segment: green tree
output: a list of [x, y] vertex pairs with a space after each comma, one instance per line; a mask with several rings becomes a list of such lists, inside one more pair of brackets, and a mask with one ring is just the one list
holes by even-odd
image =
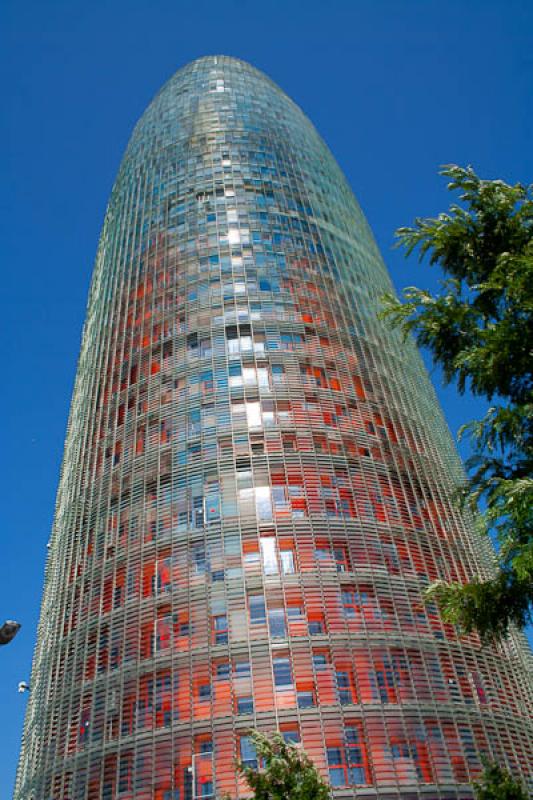
[[268, 736], [255, 731], [250, 734], [258, 757], [259, 768], [255, 768], [239, 763], [238, 770], [245, 778], [253, 794], [254, 800], [330, 800], [330, 790], [312, 762], [301, 748], [291, 743], [286, 743], [278, 732]]
[[484, 772], [481, 781], [474, 783], [474, 792], [476, 800], [528, 800], [529, 794], [522, 783], [515, 780], [507, 770], [494, 763], [486, 762]]
[[482, 419], [465, 425], [459, 434], [469, 436], [473, 455], [467, 462], [468, 482], [457, 491], [479, 514], [486, 531], [492, 534], [498, 546], [497, 570], [490, 580], [477, 579], [466, 585], [437, 583], [428, 592], [438, 602], [445, 618], [468, 632], [476, 629], [484, 641], [505, 636], [511, 622], [522, 628], [530, 621], [533, 595], [533, 403], [532, 391], [533, 299], [533, 187], [480, 179], [471, 168], [445, 167], [440, 173], [450, 179], [448, 189], [460, 191], [460, 201], [435, 218], [417, 218], [413, 227], [399, 228], [397, 235], [408, 256], [417, 248], [421, 262], [427, 256], [431, 265], [438, 265], [445, 276], [436, 295], [412, 286], [404, 290], [404, 303], [391, 295], [385, 296], [382, 316], [429, 350], [435, 363], [441, 366], [446, 383], [455, 381], [461, 394], [468, 389], [475, 395], [486, 398], [490, 405]]

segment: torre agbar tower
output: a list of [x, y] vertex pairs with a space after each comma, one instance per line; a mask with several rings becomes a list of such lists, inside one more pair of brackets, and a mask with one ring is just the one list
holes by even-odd
[[281, 731], [286, 740], [300, 743], [332, 786], [335, 797], [469, 798], [483, 752], [525, 774], [533, 760], [526, 648], [518, 635], [497, 648], [481, 647], [476, 636], [461, 638], [422, 597], [426, 586], [436, 579], [465, 581], [490, 569], [491, 554], [450, 500], [462, 469], [418, 351], [376, 318], [381, 295], [392, 286], [365, 219], [331, 153], [300, 109], [262, 73], [237, 59], [209, 56], [185, 66], [164, 86], [136, 125], [111, 196], [96, 260], [67, 435], [15, 796], [19, 800], [186, 800], [244, 796], [247, 786], [235, 776], [235, 759], [256, 763], [249, 730]]

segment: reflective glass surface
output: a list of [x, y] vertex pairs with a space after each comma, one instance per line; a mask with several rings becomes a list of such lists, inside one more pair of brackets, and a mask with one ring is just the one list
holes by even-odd
[[16, 800], [189, 800], [247, 793], [235, 773], [235, 758], [257, 764], [249, 729], [280, 730], [291, 741], [298, 741], [344, 798], [365, 790], [365, 796], [462, 798], [470, 796], [463, 786], [479, 774], [481, 752], [525, 772], [533, 761], [526, 651], [519, 635], [497, 648], [481, 648], [475, 635], [461, 639], [422, 598], [428, 583], [440, 578], [461, 582], [490, 569], [491, 551], [451, 500], [461, 466], [416, 348], [376, 319], [380, 296], [392, 286], [361, 210], [329, 150], [300, 109], [264, 75], [238, 59], [209, 56], [183, 67], [160, 91], [135, 128], [113, 189], [97, 254], [64, 454], [16, 791]]

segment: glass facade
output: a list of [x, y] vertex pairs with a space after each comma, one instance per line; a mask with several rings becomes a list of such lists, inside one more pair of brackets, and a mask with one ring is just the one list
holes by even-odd
[[97, 255], [67, 436], [15, 796], [18, 800], [187, 800], [247, 793], [235, 775], [234, 758], [256, 764], [249, 728], [281, 731], [287, 741], [300, 742], [340, 796], [467, 798], [483, 752], [525, 774], [532, 761], [531, 694], [526, 671], [528, 652], [520, 635], [497, 647], [480, 647], [475, 635], [461, 639], [421, 597], [428, 583], [438, 578], [463, 581], [490, 569], [491, 553], [450, 501], [461, 467], [417, 349], [376, 319], [379, 297], [392, 287], [365, 219], [330, 152], [302, 112], [266, 76], [239, 60], [213, 55], [188, 64], [163, 87], [136, 126], [113, 189]]

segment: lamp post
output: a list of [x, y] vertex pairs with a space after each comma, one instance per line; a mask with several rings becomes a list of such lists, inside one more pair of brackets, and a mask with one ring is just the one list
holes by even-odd
[[191, 777], [191, 800], [196, 800], [196, 769], [195, 760], [197, 754], [193, 753], [191, 757], [191, 765], [187, 767], [187, 771]]
[[[213, 780], [213, 751], [209, 752], [205, 752], [193, 753], [191, 757], [191, 765], [186, 768], [191, 777], [192, 791], [191, 796], [191, 800], [198, 800], [202, 797], [213, 797], [213, 790], [210, 795], [197, 794], [197, 768], [196, 759], [200, 758], [204, 760], [211, 759], [211, 770], [210, 779]], [[200, 778], [202, 778], [202, 770], [200, 767]]]

